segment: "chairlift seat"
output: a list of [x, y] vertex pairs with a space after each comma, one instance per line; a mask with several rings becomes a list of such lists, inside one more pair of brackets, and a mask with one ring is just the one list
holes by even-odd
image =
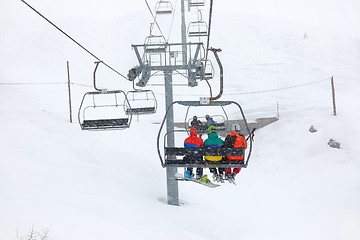
[[201, 73], [197, 73], [196, 76], [196, 78], [202, 80], [204, 79], [209, 80], [214, 78], [214, 73], [212, 72], [208, 72], [204, 71], [201, 75]]
[[162, 53], [166, 52], [166, 46], [164, 45], [154, 45], [156, 46], [149, 45], [145, 45], [144, 50], [147, 53]]
[[154, 113], [156, 112], [156, 108], [154, 107], [145, 107], [141, 108], [134, 108], [128, 109], [126, 110], [126, 114], [130, 114], [130, 113], [139, 115], [144, 114], [149, 114]]
[[198, 37], [207, 36], [208, 34], [208, 32], [206, 31], [189, 31], [188, 34], [189, 37]]
[[128, 120], [129, 122], [128, 118], [120, 118], [116, 119], [104, 119], [88, 120], [84, 120], [82, 124], [81, 125], [82, 130], [94, 130], [99, 129], [97, 130], [110, 129], [120, 129], [129, 127]]
[[205, 0], [193, 0], [189, 1], [190, 8], [191, 7], [196, 7], [205, 6]]
[[244, 155], [244, 149], [240, 148], [209, 148], [205, 147], [201, 148], [189, 148], [169, 147], [165, 147], [165, 166], [180, 167], [201, 167], [205, 168], [216, 167], [237, 167], [242, 168], [242, 167], [246, 168], [246, 164], [244, 164], [244, 161], [239, 161], [223, 160], [216, 162], [205, 161], [199, 162], [199, 160], [195, 160], [191, 158], [178, 159], [177, 156], [185, 156], [185, 155], [197, 157], [208, 156], [235, 156]]

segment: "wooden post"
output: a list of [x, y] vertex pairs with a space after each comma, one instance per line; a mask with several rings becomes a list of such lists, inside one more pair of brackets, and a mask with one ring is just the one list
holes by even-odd
[[333, 110], [333, 115], [336, 116], [336, 110], [335, 95], [335, 91], [333, 77], [331, 77], [331, 80], [332, 94]]
[[71, 96], [70, 80], [69, 64], [69, 61], [67, 61], [67, 68], [68, 84], [68, 90], [69, 106], [70, 122], [71, 124], [72, 122], [72, 111]]

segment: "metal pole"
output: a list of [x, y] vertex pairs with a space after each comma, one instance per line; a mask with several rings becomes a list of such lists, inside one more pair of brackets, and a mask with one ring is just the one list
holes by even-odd
[[333, 115], [336, 116], [336, 111], [335, 96], [335, 91], [333, 77], [331, 77], [332, 94], [333, 110]]
[[[174, 138], [174, 120], [173, 107], [168, 108], [172, 104], [173, 100], [172, 76], [172, 71], [164, 72], [165, 80], [165, 93], [166, 109], [169, 108], [167, 116], [166, 121], [167, 132], [169, 133], [167, 136], [167, 147], [174, 147], [175, 143]], [[167, 200], [169, 205], [179, 205], [178, 183], [175, 179], [175, 174], [178, 172], [176, 167], [166, 167], [167, 181]]]
[[186, 31], [185, 14], [185, 0], [181, 0], [181, 12], [182, 20], [181, 27], [182, 45], [182, 49], [183, 65], [187, 65], [187, 49], [186, 42], [187, 44], [186, 35]]
[[67, 68], [68, 84], [68, 90], [69, 106], [70, 122], [71, 124], [72, 122], [72, 110], [71, 97], [70, 78], [69, 63], [69, 61], [67, 61]]

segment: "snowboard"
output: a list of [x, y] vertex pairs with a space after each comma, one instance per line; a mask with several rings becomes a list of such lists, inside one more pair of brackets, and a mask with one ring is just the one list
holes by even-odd
[[184, 175], [180, 173], [176, 173], [175, 176], [175, 180], [182, 181], [188, 181], [197, 183], [211, 188], [215, 188], [221, 186], [218, 184], [216, 184], [212, 182], [203, 182], [198, 179], [194, 178], [184, 178]]

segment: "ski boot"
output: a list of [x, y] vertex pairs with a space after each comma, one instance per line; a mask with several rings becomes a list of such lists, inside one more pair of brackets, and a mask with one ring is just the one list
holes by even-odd
[[192, 175], [190, 171], [190, 170], [186, 170], [184, 173], [184, 178], [189, 179], [193, 178], [192, 177]]

